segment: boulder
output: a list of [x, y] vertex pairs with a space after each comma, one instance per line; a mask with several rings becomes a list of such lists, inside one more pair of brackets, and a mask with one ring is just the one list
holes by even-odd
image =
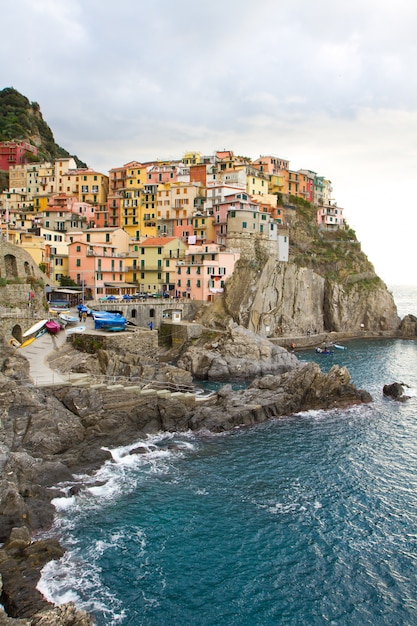
[[215, 341], [207, 342], [204, 346], [196, 345], [190, 346], [181, 357], [178, 362], [178, 366], [190, 372], [194, 378], [202, 380], [211, 380], [222, 381], [252, 379], [258, 376], [269, 374], [281, 374], [297, 366], [298, 361], [295, 355], [290, 353], [285, 349], [241, 326], [230, 321], [227, 331], [217, 335]]
[[409, 400], [410, 396], [404, 395], [404, 388], [409, 386], [404, 383], [393, 382], [395, 383], [384, 385], [383, 390], [383, 395], [388, 396], [392, 398], [401, 401]]
[[417, 317], [411, 314], [409, 314], [403, 318], [399, 327], [399, 332], [402, 337], [417, 337]]

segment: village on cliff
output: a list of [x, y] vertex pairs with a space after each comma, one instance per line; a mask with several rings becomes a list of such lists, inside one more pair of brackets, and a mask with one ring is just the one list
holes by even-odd
[[0, 169], [9, 173], [9, 188], [0, 194], [2, 240], [25, 249], [54, 285], [74, 285], [81, 289], [87, 298], [92, 300], [141, 294], [212, 301], [221, 293], [239, 258], [252, 256], [257, 247], [281, 262], [288, 262], [291, 225], [296, 217], [298, 203], [304, 200], [317, 207], [317, 227], [322, 230], [345, 229], [343, 210], [332, 200], [332, 182], [310, 170], [291, 171], [287, 160], [272, 156], [261, 156], [255, 160], [235, 155], [231, 150], [217, 151], [208, 156], [195, 152], [185, 153], [181, 159], [141, 163], [134, 161], [110, 170], [108, 175], [89, 168], [78, 168], [74, 157], [60, 158], [53, 162], [37, 162], [37, 148], [24, 140], [0, 141]]

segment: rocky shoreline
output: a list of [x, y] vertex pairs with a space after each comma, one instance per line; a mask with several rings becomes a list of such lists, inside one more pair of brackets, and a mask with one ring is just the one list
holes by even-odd
[[[0, 463], [1, 469], [0, 492], [0, 541], [5, 543], [0, 549], [1, 599], [5, 611], [0, 610], [0, 625], [87, 626], [93, 623], [88, 615], [71, 604], [58, 607], [51, 606], [36, 589], [42, 568], [48, 560], [61, 557], [64, 551], [55, 540], [33, 540], [34, 532], [49, 529], [54, 517], [53, 498], [64, 493], [55, 487], [59, 484], [75, 485], [74, 474], [91, 474], [112, 457], [105, 448], [131, 443], [150, 433], [161, 431], [206, 431], [219, 432], [260, 423], [272, 418], [313, 409], [341, 408], [372, 401], [370, 394], [353, 386], [347, 368], [335, 366], [325, 375], [315, 363], [299, 363], [294, 354], [233, 324], [222, 340], [217, 338], [203, 346], [195, 346], [182, 355], [178, 372], [181, 380], [197, 376], [228, 381], [240, 374], [253, 379], [246, 389], [234, 392], [228, 383], [210, 397], [200, 399], [191, 393], [165, 392], [151, 386], [144, 393], [135, 388], [109, 389], [99, 385], [92, 387], [61, 385], [39, 388], [27, 385], [28, 371], [27, 360], [0, 339], [2, 350], [0, 379], [1, 415]], [[164, 368], [165, 379], [175, 380], [175, 368]]]

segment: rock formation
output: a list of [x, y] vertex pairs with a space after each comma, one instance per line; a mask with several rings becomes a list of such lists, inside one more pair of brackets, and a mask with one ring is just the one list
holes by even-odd
[[233, 380], [250, 379], [267, 374], [278, 374], [283, 373], [295, 367], [298, 363], [296, 356], [283, 348], [275, 345], [266, 339], [238, 325], [231, 322], [224, 334], [218, 334], [214, 340], [202, 344], [197, 342], [191, 345], [181, 357], [178, 363], [179, 367], [189, 371], [193, 377], [202, 380], [228, 381]]
[[[133, 442], [148, 433], [163, 431], [210, 430], [214, 432], [226, 431], [237, 426], [257, 424], [271, 418], [313, 408], [332, 408], [370, 401], [370, 395], [353, 387], [346, 368], [333, 367], [328, 374], [323, 374], [318, 365], [311, 363], [299, 364], [295, 356], [244, 329], [232, 324], [228, 330], [204, 350], [201, 364], [198, 355], [199, 349], [183, 356], [184, 362], [190, 364], [190, 372], [164, 365], [156, 377], [156, 390], [142, 391], [138, 386], [126, 387], [97, 385], [91, 388], [66, 385], [38, 389], [27, 384], [27, 364], [21, 354], [0, 339], [0, 394], [1, 416], [0, 443], [0, 542], [6, 542], [0, 550], [0, 573], [3, 578], [3, 603], [10, 617], [18, 618], [16, 624], [67, 626], [71, 625], [88, 626], [92, 623], [89, 617], [71, 605], [55, 607], [46, 602], [36, 589], [41, 569], [49, 558], [58, 558], [63, 552], [54, 539], [31, 541], [33, 531], [48, 528], [53, 520], [54, 510], [50, 499], [63, 494], [54, 486], [61, 482], [74, 485], [74, 491], [83, 488], [74, 476], [95, 470], [111, 457], [108, 448]], [[191, 370], [210, 376], [234, 377], [239, 373], [259, 375], [246, 390], [234, 391], [228, 384], [207, 399], [199, 400], [194, 394], [161, 392], [158, 385], [191, 380]], [[0, 620], [7, 624], [10, 618], [0, 612]]]
[[312, 269], [298, 266], [292, 263], [281, 263], [270, 257], [262, 267], [252, 263], [243, 261], [239, 261], [233, 275], [227, 283], [223, 299], [215, 303], [212, 308], [202, 312], [201, 317], [205, 324], [221, 327], [228, 323], [230, 319], [255, 333], [269, 337], [276, 337], [282, 335], [305, 335], [308, 329], [320, 332], [357, 332], [361, 330], [386, 331], [396, 332], [400, 323], [393, 298], [383, 282], [371, 271], [346, 277], [343, 281], [331, 280], [322, 276]]
[[395, 383], [384, 385], [383, 390], [383, 395], [390, 397], [397, 400], [402, 401], [408, 400], [411, 396], [404, 395], [404, 388], [409, 386], [404, 383], [393, 382]]
[[407, 314], [401, 322], [399, 330], [402, 337], [409, 338], [413, 338], [417, 337], [417, 317], [411, 314]]

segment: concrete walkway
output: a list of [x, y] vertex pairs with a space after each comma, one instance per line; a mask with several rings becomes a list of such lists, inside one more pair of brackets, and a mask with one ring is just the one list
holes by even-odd
[[[23, 356], [28, 359], [30, 367], [30, 376], [34, 385], [39, 386], [46, 386], [71, 382], [75, 382], [85, 378], [86, 374], [76, 374], [70, 375], [61, 374], [49, 367], [47, 363], [47, 357], [53, 352], [58, 350], [65, 344], [67, 336], [66, 330], [62, 329], [57, 335], [53, 335], [47, 332], [27, 346], [18, 349]], [[86, 322], [79, 323], [86, 325], [90, 332], [94, 325], [93, 321], [88, 318]], [[71, 310], [71, 315], [78, 315], [78, 310]]]

